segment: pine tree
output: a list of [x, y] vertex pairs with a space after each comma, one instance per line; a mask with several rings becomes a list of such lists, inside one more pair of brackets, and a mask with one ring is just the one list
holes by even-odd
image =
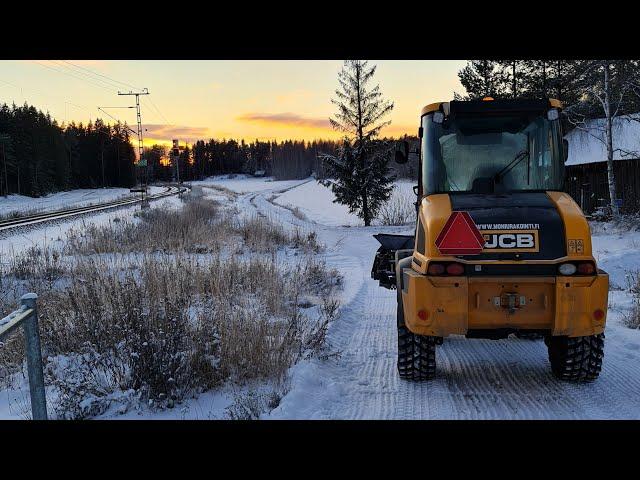
[[527, 76], [526, 61], [513, 59], [509, 60], [502, 60], [497, 62], [497, 67], [495, 75], [498, 82], [498, 89], [504, 96], [512, 98], [527, 96]]
[[338, 111], [330, 121], [333, 128], [346, 134], [337, 155], [323, 154], [322, 159], [326, 169], [326, 175], [332, 179], [323, 181], [325, 185], [330, 185], [336, 197], [335, 201], [347, 205], [351, 213], [356, 213], [369, 226], [381, 207], [389, 198], [393, 187], [392, 182], [394, 178], [390, 176], [389, 160], [391, 150], [387, 142], [376, 142], [375, 139], [382, 128], [391, 122], [382, 120], [393, 108], [393, 103], [383, 99], [378, 85], [370, 87], [377, 66], [369, 66], [367, 61], [351, 60], [345, 62], [338, 76], [340, 88], [335, 91], [336, 98], [331, 102], [338, 107]]
[[466, 89], [467, 97], [456, 95], [456, 99], [480, 99], [486, 97], [501, 98], [510, 96], [507, 89], [506, 91], [505, 84], [506, 79], [504, 71], [500, 62], [492, 60], [470, 60], [463, 69], [458, 72], [458, 76], [461, 84]]

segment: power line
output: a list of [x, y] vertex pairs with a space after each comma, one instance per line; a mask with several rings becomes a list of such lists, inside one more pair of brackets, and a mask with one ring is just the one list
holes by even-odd
[[[40, 90], [32, 88], [28, 88], [27, 90], [38, 95], [44, 96], [48, 98], [55, 99], [58, 101], [62, 101], [66, 104], [68, 104], [79, 109], [83, 109], [90, 113], [91, 113], [91, 110], [85, 106], [79, 105], [69, 101], [64, 97], [48, 93], [45, 93]], [[23, 87], [14, 84], [1, 79], [0, 78], [0, 82], [1, 82], [20, 90], [20, 94], [24, 99], [26, 101], [23, 90]]]
[[80, 80], [88, 83], [92, 85], [109, 91], [112, 92], [112, 90], [111, 89], [99, 84], [95, 83], [92, 82], [87, 79], [83, 78], [71, 73], [61, 70], [55, 68], [49, 65], [47, 65], [37, 61], [33, 61], [36, 63], [41, 66], [49, 69], [54, 71], [58, 73], [64, 74]]
[[164, 115], [157, 106], [151, 99], [152, 98], [148, 98], [148, 99], [152, 106], [162, 118], [168, 126], [169, 125], [172, 123], [164, 116]]
[[113, 116], [104, 110], [104, 108], [136, 108], [134, 107], [101, 107], [97, 106], [98, 110], [104, 113], [111, 118], [117, 122], [125, 126], [128, 130], [134, 134], [138, 134], [139, 133], [132, 129], [125, 123], [127, 122], [123, 122], [119, 119]]
[[57, 67], [64, 69], [63, 72], [68, 71], [75, 75], [79, 74], [83, 76], [83, 80], [85, 77], [99, 85], [111, 89], [116, 89], [120, 87], [117, 84], [105, 81], [99, 78], [94, 77], [84, 72], [75, 70], [68, 66], [61, 63], [61, 62], [55, 60], [51, 60]]
[[62, 60], [63, 62], [73, 66], [79, 69], [81, 69], [94, 74], [98, 76], [103, 77], [113, 82], [126, 86], [135, 90], [142, 90], [129, 84], [125, 82], [122, 82], [106, 75], [101, 74], [85, 67], [80, 66], [71, 62], [64, 60]]

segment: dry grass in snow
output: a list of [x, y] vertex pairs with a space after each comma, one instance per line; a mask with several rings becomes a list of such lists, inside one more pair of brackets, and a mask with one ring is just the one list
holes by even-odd
[[[121, 221], [72, 235], [64, 249], [64, 255], [49, 249], [32, 249], [12, 259], [2, 274], [2, 307], [6, 312], [24, 290], [37, 291], [47, 381], [56, 391], [54, 406], [58, 418], [91, 418], [113, 408], [123, 411], [145, 404], [152, 408], [171, 408], [184, 399], [227, 382], [240, 383], [257, 379], [282, 382], [289, 367], [302, 358], [322, 354], [327, 326], [336, 315], [337, 305], [333, 295], [342, 278], [314, 258], [313, 253], [321, 249], [314, 236], [288, 232], [264, 217], [242, 219], [202, 198], [192, 198], [178, 211], [148, 210], [135, 221]], [[0, 378], [7, 380], [24, 369], [20, 335], [0, 347]], [[295, 256], [296, 262], [284, 261], [276, 253], [283, 247], [304, 251], [308, 254]], [[239, 247], [255, 254], [241, 257], [229, 254]], [[235, 418], [242, 416], [239, 409], [228, 414]]]

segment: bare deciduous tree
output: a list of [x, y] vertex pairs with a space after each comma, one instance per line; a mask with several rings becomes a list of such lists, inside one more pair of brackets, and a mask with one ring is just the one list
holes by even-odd
[[613, 161], [616, 153], [623, 157], [639, 157], [640, 152], [626, 150], [614, 145], [614, 125], [623, 122], [640, 122], [640, 116], [636, 115], [640, 106], [640, 62], [633, 60], [590, 60], [577, 63], [575, 72], [576, 84], [580, 94], [578, 101], [566, 109], [565, 113], [570, 124], [606, 146], [608, 182], [611, 212], [615, 217], [619, 214]]

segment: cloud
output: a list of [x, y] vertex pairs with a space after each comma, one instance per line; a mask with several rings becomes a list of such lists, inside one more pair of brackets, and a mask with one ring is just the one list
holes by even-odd
[[294, 113], [284, 112], [286, 113], [276, 113], [272, 114], [266, 113], [247, 113], [235, 118], [238, 120], [245, 122], [254, 122], [275, 125], [302, 127], [307, 127], [327, 129], [331, 128], [329, 121], [325, 118], [313, 117], [304, 117]]
[[208, 127], [194, 127], [178, 125], [156, 124], [143, 124], [143, 128], [145, 128], [144, 136], [147, 137], [170, 140], [176, 138], [180, 140], [191, 142], [197, 140], [210, 138], [211, 134]]

